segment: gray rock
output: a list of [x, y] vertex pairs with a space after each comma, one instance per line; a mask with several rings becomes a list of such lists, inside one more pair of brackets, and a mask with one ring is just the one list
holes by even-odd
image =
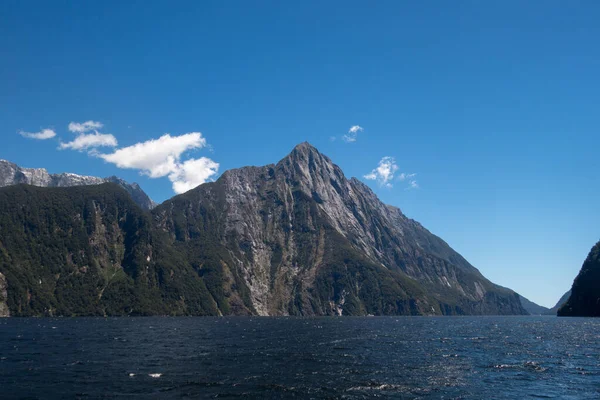
[[0, 317], [9, 317], [10, 315], [9, 308], [7, 302], [7, 284], [5, 276], [1, 273], [0, 274]]

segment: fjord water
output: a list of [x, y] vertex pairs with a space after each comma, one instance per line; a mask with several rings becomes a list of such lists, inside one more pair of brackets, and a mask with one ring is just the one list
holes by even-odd
[[258, 398], [459, 398], [470, 399], [493, 398], [554, 398], [595, 399], [600, 397], [600, 319], [541, 317], [451, 317], [281, 318], [163, 318], [82, 318], [68, 319], [8, 318], [0, 321], [0, 385], [2, 398], [193, 398], [216, 397], [231, 398], [248, 395]]

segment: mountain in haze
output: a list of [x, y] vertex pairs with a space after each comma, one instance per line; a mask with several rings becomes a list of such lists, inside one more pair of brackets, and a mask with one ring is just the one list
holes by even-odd
[[309, 144], [304, 142], [278, 163], [260, 167], [247, 167], [227, 171], [215, 182], [207, 183], [165, 202], [150, 212], [142, 211], [119, 187], [110, 184], [64, 189], [44, 189], [22, 186], [0, 189], [0, 230], [11, 232], [0, 245], [0, 272], [5, 276], [8, 308], [11, 315], [229, 315], [444, 315], [527, 314], [515, 292], [492, 283], [443, 241], [396, 208], [383, 204], [366, 185], [354, 178], [347, 179], [339, 167]]
[[597, 242], [592, 248], [583, 264], [581, 269], [572, 286], [571, 293], [566, 303], [561, 306], [558, 311], [558, 316], [569, 316], [596, 317], [600, 316], [600, 242]]
[[519, 296], [520, 300], [523, 307], [530, 315], [546, 315], [550, 313], [550, 309], [546, 308], [548, 307], [541, 306], [535, 303], [520, 295]]
[[0, 160], [0, 187], [9, 186], [19, 184], [26, 184], [41, 187], [65, 187], [95, 185], [110, 182], [114, 183], [120, 186], [128, 192], [139, 206], [146, 210], [152, 210], [156, 205], [140, 187], [135, 183], [130, 184], [123, 180], [114, 176], [106, 178], [101, 178], [89, 176], [83, 176], [70, 173], [50, 174], [44, 169], [23, 168], [15, 164], [5, 160]]
[[549, 310], [547, 314], [557, 315], [558, 310], [567, 302], [571, 294], [571, 290], [569, 290], [562, 296], [561, 297], [555, 305], [555, 306], [550, 309]]
[[532, 315], [557, 315], [558, 310], [568, 299], [571, 293], [570, 289], [569, 291], [562, 296], [553, 308], [548, 308], [541, 306], [533, 302], [522, 296], [520, 296], [521, 303], [528, 313]]

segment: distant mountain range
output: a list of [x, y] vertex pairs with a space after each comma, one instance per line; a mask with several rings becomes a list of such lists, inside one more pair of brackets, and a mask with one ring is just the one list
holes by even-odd
[[[355, 178], [347, 179], [339, 167], [308, 143], [302, 143], [277, 164], [228, 170], [216, 182], [206, 183], [155, 208], [142, 207], [118, 185], [109, 183], [67, 188], [42, 188], [20, 185], [0, 189], [0, 295], [0, 312], [16, 316], [39, 315], [432, 315], [528, 314], [516, 293], [492, 283], [446, 243], [395, 207], [384, 205], [368, 187]], [[28, 182], [48, 182], [33, 176]]]
[[50, 174], [45, 169], [23, 168], [11, 162], [4, 160], [0, 160], [0, 187], [4, 187], [19, 184], [26, 184], [41, 187], [66, 187], [96, 185], [112, 182], [120, 186], [128, 192], [136, 203], [142, 208], [146, 210], [152, 210], [157, 204], [149, 198], [147, 194], [141, 189], [137, 183], [129, 183], [117, 177], [100, 178], [98, 177], [77, 175], [72, 173]]
[[519, 294], [520, 300], [522, 305], [529, 314], [534, 315], [547, 315], [551, 314], [551, 310], [549, 308], [542, 306], [539, 305], [520, 295]]
[[520, 296], [521, 303], [528, 313], [532, 315], [557, 315], [558, 310], [568, 299], [571, 293], [570, 289], [568, 292], [563, 295], [553, 308], [548, 308], [537, 304], [533, 302], [522, 296]]
[[558, 316], [565, 316], [594, 317], [600, 317], [600, 241], [593, 246], [584, 262], [578, 275], [575, 279], [568, 300], [558, 310]]

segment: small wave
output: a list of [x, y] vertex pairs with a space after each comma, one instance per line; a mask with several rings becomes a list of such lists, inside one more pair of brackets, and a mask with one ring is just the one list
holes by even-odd
[[547, 370], [548, 369], [541, 366], [536, 362], [532, 361], [528, 361], [524, 363], [524, 367], [530, 369], [540, 372], [543, 372]]
[[519, 368], [519, 365], [501, 364], [497, 364], [499, 365], [494, 365], [493, 368], [498, 369], [504, 369]]
[[399, 391], [406, 390], [408, 387], [401, 385], [382, 383], [378, 383], [374, 382], [368, 384], [364, 386], [357, 386], [347, 389], [347, 391]]
[[493, 368], [502, 370], [505, 369], [524, 369], [531, 370], [537, 372], [543, 372], [547, 371], [547, 368], [540, 366], [537, 362], [533, 361], [527, 361], [521, 364], [498, 364], [493, 366]]

